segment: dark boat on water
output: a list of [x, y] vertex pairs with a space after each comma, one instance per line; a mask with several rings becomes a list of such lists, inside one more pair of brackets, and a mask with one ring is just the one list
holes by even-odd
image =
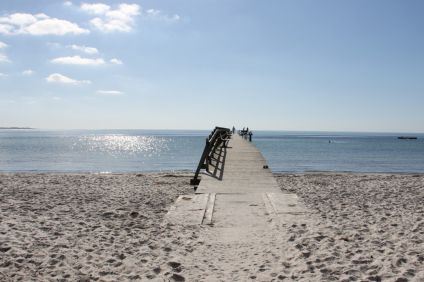
[[405, 140], [414, 140], [419, 139], [417, 137], [413, 136], [399, 136], [398, 139]]

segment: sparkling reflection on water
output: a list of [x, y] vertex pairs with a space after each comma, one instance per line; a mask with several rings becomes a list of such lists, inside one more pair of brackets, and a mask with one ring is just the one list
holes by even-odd
[[[172, 130], [64, 130], [60, 131], [40, 130], [0, 130], [0, 171], [26, 171], [95, 172], [130, 172], [149, 171], [194, 170], [202, 153], [208, 131]], [[424, 134], [417, 135], [419, 140], [412, 141], [398, 140], [395, 134], [340, 133], [254, 132], [253, 141], [263, 154], [273, 171], [301, 172], [306, 171], [343, 171], [366, 172], [424, 172]]]
[[32, 130], [18, 131], [6, 130], [0, 132], [0, 171], [36, 171], [47, 172], [51, 171], [68, 172], [127, 172], [154, 171], [193, 170], [203, 149], [205, 136], [209, 133], [205, 131], [140, 130], [70, 130], [64, 131]]
[[78, 142], [73, 144], [74, 149], [80, 150], [83, 148], [91, 152], [100, 152], [109, 154], [115, 157], [118, 157], [125, 154], [130, 155], [144, 154], [148, 156], [159, 155], [165, 151], [169, 151], [169, 145], [168, 147], [169, 140], [162, 137], [154, 136], [135, 136], [112, 134], [114, 135], [105, 135], [101, 136], [97, 135], [83, 136], [79, 138]]

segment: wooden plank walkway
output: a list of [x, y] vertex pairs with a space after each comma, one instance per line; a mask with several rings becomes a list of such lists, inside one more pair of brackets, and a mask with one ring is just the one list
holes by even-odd
[[245, 140], [237, 135], [233, 135], [224, 153], [225, 157], [224, 164], [224, 170], [222, 180], [210, 176], [204, 175], [196, 192], [197, 194], [212, 193], [230, 194], [235, 193], [239, 194], [250, 193], [280, 192], [278, 185], [274, 178], [270, 169], [265, 169], [262, 167], [268, 163], [259, 151], [252, 143]]
[[233, 135], [227, 147], [223, 149], [219, 156], [216, 156], [218, 167], [214, 174], [204, 173], [195, 195], [184, 195], [179, 197], [167, 216], [167, 220], [177, 224], [220, 224], [224, 222], [231, 222], [241, 224], [240, 217], [247, 218], [250, 213], [249, 222], [266, 220], [268, 216], [291, 219], [295, 216], [305, 214], [306, 210], [299, 201], [295, 194], [286, 194], [282, 193], [270, 169], [263, 167], [268, 164], [254, 144], [237, 135]]
[[256, 276], [260, 281], [268, 281], [272, 280], [268, 273], [257, 270], [259, 265], [268, 265], [270, 269], [279, 269], [278, 258], [284, 257], [287, 246], [287, 240], [284, 230], [292, 224], [299, 224], [307, 218], [308, 211], [301, 203], [296, 195], [282, 193], [270, 170], [263, 167], [266, 162], [259, 150], [251, 143], [234, 134], [231, 139], [226, 150], [218, 157], [221, 164], [214, 175], [203, 174], [200, 184], [195, 194], [180, 196], [164, 220], [176, 225], [182, 226], [183, 230], [196, 230], [199, 242], [206, 242], [206, 245], [197, 245], [189, 254], [185, 254], [178, 258], [184, 265], [192, 266], [186, 274], [192, 281], [247, 281]]

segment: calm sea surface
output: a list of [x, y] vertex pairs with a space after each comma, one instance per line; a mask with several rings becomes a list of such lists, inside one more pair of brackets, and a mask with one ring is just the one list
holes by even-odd
[[[59, 172], [120, 172], [194, 170], [200, 157], [208, 131], [134, 130], [79, 130], [59, 131], [25, 130], [0, 130], [0, 171], [7, 172], [21, 171], [44, 172], [52, 171]], [[321, 132], [259, 132], [254, 132], [254, 142], [261, 151], [274, 172], [337, 171], [368, 172], [424, 172], [424, 134], [411, 134], [420, 138], [416, 140], [398, 140], [397, 136], [406, 134], [341, 133]]]

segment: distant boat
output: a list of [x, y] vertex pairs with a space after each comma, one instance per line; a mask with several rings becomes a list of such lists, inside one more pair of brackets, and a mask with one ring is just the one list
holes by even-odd
[[419, 139], [417, 137], [413, 136], [399, 136], [398, 139], [407, 140], [414, 140]]

